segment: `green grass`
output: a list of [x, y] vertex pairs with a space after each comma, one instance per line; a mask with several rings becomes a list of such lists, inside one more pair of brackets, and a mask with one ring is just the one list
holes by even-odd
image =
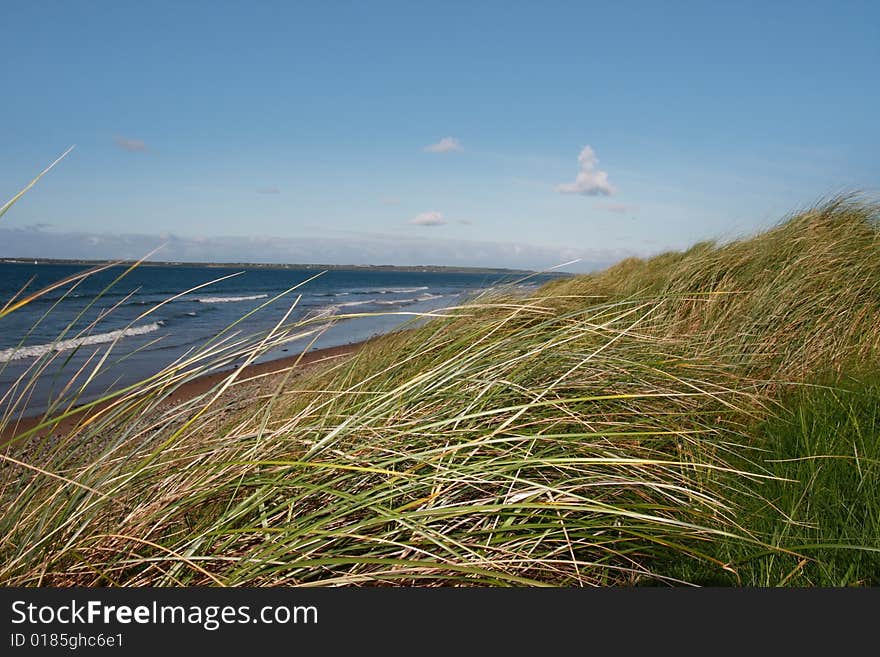
[[719, 541], [717, 557], [735, 565], [736, 576], [682, 566], [679, 560], [674, 560], [670, 572], [700, 583], [724, 584], [817, 586], [880, 585], [880, 382], [876, 376], [799, 389], [785, 397], [782, 412], [756, 425], [751, 432], [753, 450], [743, 450], [743, 456], [750, 458], [773, 476], [739, 498], [739, 518], [769, 544], [794, 553], [750, 551], [734, 543]]
[[[282, 322], [270, 336], [237, 336], [233, 329], [186, 361], [127, 391], [107, 393], [116, 402], [110, 411], [78, 410], [59, 402], [55, 408], [82, 414], [81, 426], [56, 444], [36, 444], [26, 434], [7, 447], [0, 475], [0, 582], [9, 585], [652, 585], [656, 584], [861, 585], [877, 584], [878, 526], [877, 356], [880, 345], [880, 258], [876, 205], [840, 197], [791, 217], [766, 233], [726, 245], [700, 244], [684, 253], [623, 262], [604, 272], [549, 284], [527, 299], [506, 291], [481, 297], [423, 325], [373, 341], [353, 357], [265, 382], [243, 412], [226, 409], [220, 392], [249, 386], [238, 369], [202, 398], [169, 410], [162, 402], [182, 382], [315, 329], [315, 325]], [[819, 375], [839, 383], [818, 388]]]

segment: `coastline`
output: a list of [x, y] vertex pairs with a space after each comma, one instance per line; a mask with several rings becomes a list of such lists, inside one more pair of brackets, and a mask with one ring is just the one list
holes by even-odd
[[542, 273], [560, 277], [570, 277], [574, 275], [568, 272], [540, 272], [535, 270], [497, 267], [487, 267], [443, 265], [374, 265], [261, 262], [203, 262], [197, 261], [123, 260], [80, 259], [3, 256], [0, 260], [2, 264], [51, 265], [104, 266], [177, 267], [269, 269], [314, 271], [359, 271], [382, 272], [423, 273], [456, 273], [530, 275]]
[[[293, 368], [303, 368], [354, 354], [371, 340], [366, 340], [343, 345], [316, 349], [303, 353], [301, 352], [264, 362], [250, 365], [244, 369], [238, 381], [245, 388], [263, 383], [270, 377], [285, 373]], [[172, 407], [181, 404], [207, 392], [230, 373], [235, 368], [231, 368], [204, 375], [182, 384], [164, 400], [163, 405]], [[0, 440], [5, 441], [32, 429], [43, 421], [44, 413], [35, 415], [19, 417], [0, 429]], [[62, 420], [52, 428], [51, 435], [65, 435], [74, 429], [84, 416], [78, 414]], [[234, 394], [239, 399], [248, 391], [240, 387], [238, 394], [232, 393], [234, 389], [226, 390], [226, 395]], [[48, 429], [35, 434], [28, 439], [44, 437], [48, 434]], [[95, 411], [99, 411], [111, 402], [95, 406]], [[224, 403], [233, 403], [235, 399], [230, 399]]]

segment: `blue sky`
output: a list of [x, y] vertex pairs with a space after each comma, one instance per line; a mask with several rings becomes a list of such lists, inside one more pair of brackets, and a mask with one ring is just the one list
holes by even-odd
[[261, 260], [267, 236], [296, 246], [295, 257], [309, 259], [308, 245], [320, 240], [322, 261], [355, 258], [360, 243], [364, 261], [406, 264], [415, 257], [441, 264], [548, 266], [569, 257], [585, 258], [574, 269], [632, 254], [679, 248], [706, 237], [728, 238], [753, 231], [832, 192], [880, 189], [880, 84], [880, 7], [879, 3], [591, 3], [581, 2], [317, 3], [18, 3], [4, 3], [5, 34], [0, 46], [5, 101], [0, 108], [0, 198], [8, 198], [71, 143], [77, 149], [1, 220], [0, 255], [35, 255], [40, 243], [66, 244], [71, 256], [131, 257], [144, 243], [113, 237], [131, 234], [154, 236], [156, 243], [177, 236], [168, 258], [188, 253], [207, 260], [220, 237], [225, 255], [240, 240], [241, 260]]

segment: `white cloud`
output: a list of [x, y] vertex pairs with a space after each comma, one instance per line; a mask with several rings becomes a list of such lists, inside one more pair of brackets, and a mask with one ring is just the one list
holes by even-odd
[[442, 215], [442, 213], [434, 211], [422, 212], [408, 222], [411, 224], [425, 226], [433, 226], [444, 225], [446, 222]]
[[459, 140], [453, 137], [444, 137], [438, 142], [424, 147], [423, 151], [434, 153], [440, 153], [461, 152], [464, 150]]
[[144, 142], [140, 140], [126, 138], [118, 135], [113, 137], [114, 141], [120, 148], [129, 152], [142, 152], [146, 150], [146, 146]]
[[614, 186], [609, 182], [607, 172], [597, 169], [598, 160], [592, 148], [587, 144], [582, 150], [578, 158], [580, 169], [573, 183], [560, 184], [555, 188], [559, 193], [576, 194], [591, 196], [609, 196], [616, 191]]
[[280, 194], [280, 189], [276, 186], [269, 186], [267, 187], [263, 187], [256, 189], [257, 193], [262, 194], [266, 194], [270, 195], [275, 194]]

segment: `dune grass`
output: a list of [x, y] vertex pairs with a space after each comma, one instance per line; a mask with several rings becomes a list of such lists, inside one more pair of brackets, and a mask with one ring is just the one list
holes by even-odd
[[527, 299], [505, 291], [481, 297], [403, 332], [376, 340], [343, 361], [266, 380], [245, 411], [230, 412], [219, 393], [247, 384], [239, 368], [212, 391], [181, 406], [166, 409], [162, 402], [179, 382], [253, 356], [315, 326], [283, 322], [268, 336], [229, 336], [134, 388], [115, 394], [111, 411], [81, 410], [81, 425], [58, 443], [41, 446], [26, 434], [6, 446], [0, 478], [0, 582], [9, 585], [626, 585], [658, 584], [859, 585], [877, 583], [878, 476], [876, 355], [880, 342], [880, 257], [876, 206], [853, 198], [837, 198], [789, 218], [762, 235], [723, 245], [701, 244], [684, 253], [623, 262], [603, 272], [548, 284]]

